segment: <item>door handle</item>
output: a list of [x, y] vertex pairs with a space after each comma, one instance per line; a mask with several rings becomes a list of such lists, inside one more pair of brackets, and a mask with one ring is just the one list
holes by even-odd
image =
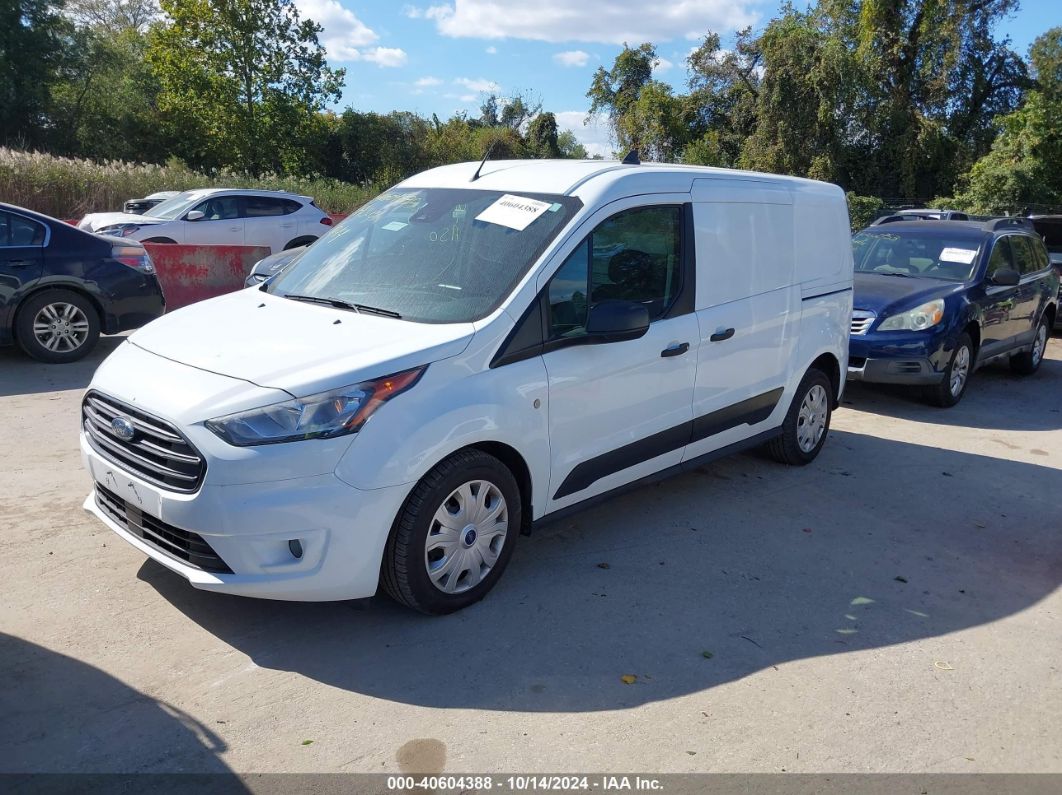
[[710, 336], [710, 341], [715, 342], [724, 341], [734, 336], [735, 332], [735, 328], [729, 328], [724, 331], [715, 333]]
[[230, 226], [229, 231], [236, 232], [240, 231], [241, 228], [238, 226], [234, 226], [236, 227], [231, 227]]
[[670, 345], [661, 352], [661, 357], [671, 357], [681, 355], [685, 353], [689, 350], [689, 342], [684, 342], [682, 343], [674, 343]]

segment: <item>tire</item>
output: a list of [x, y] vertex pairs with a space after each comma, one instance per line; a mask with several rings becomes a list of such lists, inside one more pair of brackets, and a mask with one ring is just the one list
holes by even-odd
[[291, 240], [283, 247], [283, 250], [288, 250], [309, 245], [318, 239], [315, 237], [309, 236], [307, 237], [302, 237]]
[[925, 399], [929, 404], [941, 408], [950, 408], [959, 403], [964, 395], [972, 375], [975, 363], [975, 351], [971, 338], [964, 332], [957, 340], [950, 360], [939, 383], [924, 388], [923, 393]]
[[156, 237], [154, 238], [149, 238], [143, 241], [143, 243], [164, 244], [176, 244], [176, 241], [172, 239], [164, 237]]
[[1017, 374], [1027, 376], [1036, 373], [1042, 363], [1046, 349], [1047, 341], [1052, 334], [1046, 317], [1042, 317], [1036, 329], [1031, 350], [1011, 356], [1009, 362], [1012, 371]]
[[26, 354], [40, 361], [51, 363], [67, 363], [81, 359], [95, 347], [100, 334], [100, 318], [95, 307], [88, 298], [71, 290], [49, 289], [32, 296], [19, 308], [15, 326], [15, 333], [18, 344]]
[[[438, 615], [455, 612], [482, 599], [500, 578], [512, 554], [521, 526], [521, 497], [518, 485], [510, 470], [495, 457], [473, 449], [458, 452], [438, 464], [415, 486], [396, 519], [385, 549], [381, 570], [381, 581], [385, 591], [398, 602], [425, 614]], [[454, 527], [448, 528], [439, 521], [439, 513], [453, 515]], [[462, 502], [481, 512], [466, 515]]]
[[826, 440], [832, 415], [833, 399], [832, 394], [833, 386], [827, 375], [820, 370], [812, 368], [805, 375], [799, 385], [783, 424], [781, 435], [767, 443], [764, 450], [779, 463], [796, 466], [806, 465], [816, 458]]

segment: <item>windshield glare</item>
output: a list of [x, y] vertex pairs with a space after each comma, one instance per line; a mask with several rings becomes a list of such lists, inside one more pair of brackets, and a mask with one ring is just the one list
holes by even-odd
[[[400, 314], [403, 319], [431, 323], [462, 323], [479, 319], [494, 311], [582, 204], [574, 197], [526, 193], [517, 196], [518, 211], [538, 213], [522, 230], [505, 224], [514, 216], [498, 212], [504, 192], [466, 189], [392, 189], [372, 200], [322, 237], [266, 288], [270, 293], [334, 299]], [[476, 220], [489, 207], [496, 222]], [[518, 217], [512, 223], [517, 226], [527, 219]]]
[[966, 281], [972, 278], [977, 266], [977, 258], [981, 245], [980, 240], [969, 235], [926, 234], [864, 231], [853, 237], [853, 249], [856, 272], [902, 275], [952, 281]]
[[202, 196], [197, 192], [185, 191], [160, 203], [147, 211], [146, 216], [171, 220], [176, 219], [193, 206]]

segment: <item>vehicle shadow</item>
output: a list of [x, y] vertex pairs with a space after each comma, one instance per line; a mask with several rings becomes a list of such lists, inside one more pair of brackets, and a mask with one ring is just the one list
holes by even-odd
[[16, 395], [26, 395], [85, 388], [90, 382], [100, 363], [126, 339], [126, 335], [100, 337], [94, 350], [80, 361], [64, 364], [47, 364], [31, 359], [15, 346], [0, 348], [0, 397]]
[[1062, 493], [1062, 470], [846, 432], [835, 432], [818, 460], [807, 468], [785, 468], [755, 456], [739, 456], [625, 495], [524, 538], [499, 586], [483, 602], [452, 616], [428, 619], [379, 597], [361, 602], [306, 604], [257, 601], [201, 592], [154, 562], [144, 563], [138, 575], [193, 621], [251, 658], [260, 667], [295, 672], [327, 685], [397, 702], [440, 708], [568, 712], [620, 709], [703, 691], [791, 661], [917, 641], [1002, 619], [1035, 604], [1062, 583], [1062, 540], [1057, 531], [1057, 495]]
[[1005, 361], [991, 363], [975, 372], [961, 402], [952, 408], [942, 409], [930, 406], [921, 397], [920, 390], [910, 387], [849, 382], [845, 387], [844, 404], [856, 410], [936, 425], [957, 426], [990, 430], [1043, 431], [1062, 429], [1062, 397], [1038, 410], [1029, 405], [1022, 397], [1029, 390], [1042, 390], [1045, 395], [1062, 396], [1062, 346], [1059, 342], [1050, 342], [1047, 356], [1036, 375], [1026, 377], [1015, 375]]
[[[25, 791], [85, 792], [102, 791], [135, 791], [139, 786], [122, 787], [114, 778], [88, 779], [82, 773], [133, 774], [188, 771], [217, 774], [230, 773], [218, 755], [227, 750], [226, 743], [207, 727], [179, 709], [137, 691], [93, 666], [7, 634], [0, 633], [0, 671], [5, 685], [0, 692], [0, 774], [70, 774], [70, 780], [64, 784], [65, 776], [37, 782], [31, 776], [23, 780]], [[224, 783], [225, 792], [247, 792], [235, 775], [213, 776], [212, 786]], [[8, 779], [11, 791], [20, 791], [18, 780]], [[153, 783], [167, 790], [166, 782], [153, 778]]]

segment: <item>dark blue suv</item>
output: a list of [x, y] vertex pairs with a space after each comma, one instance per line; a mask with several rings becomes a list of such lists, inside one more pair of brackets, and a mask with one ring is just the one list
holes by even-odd
[[853, 237], [855, 266], [854, 308], [849, 349], [848, 379], [871, 382], [918, 385], [930, 403], [947, 408], [960, 401], [975, 368], [993, 359], [1007, 356], [1015, 373], [1032, 374], [1039, 368], [1058, 309], [1059, 277], [1051, 267], [1046, 247], [1027, 219], [1005, 218], [982, 222], [946, 220], [910, 221], [893, 217], [883, 219]]

